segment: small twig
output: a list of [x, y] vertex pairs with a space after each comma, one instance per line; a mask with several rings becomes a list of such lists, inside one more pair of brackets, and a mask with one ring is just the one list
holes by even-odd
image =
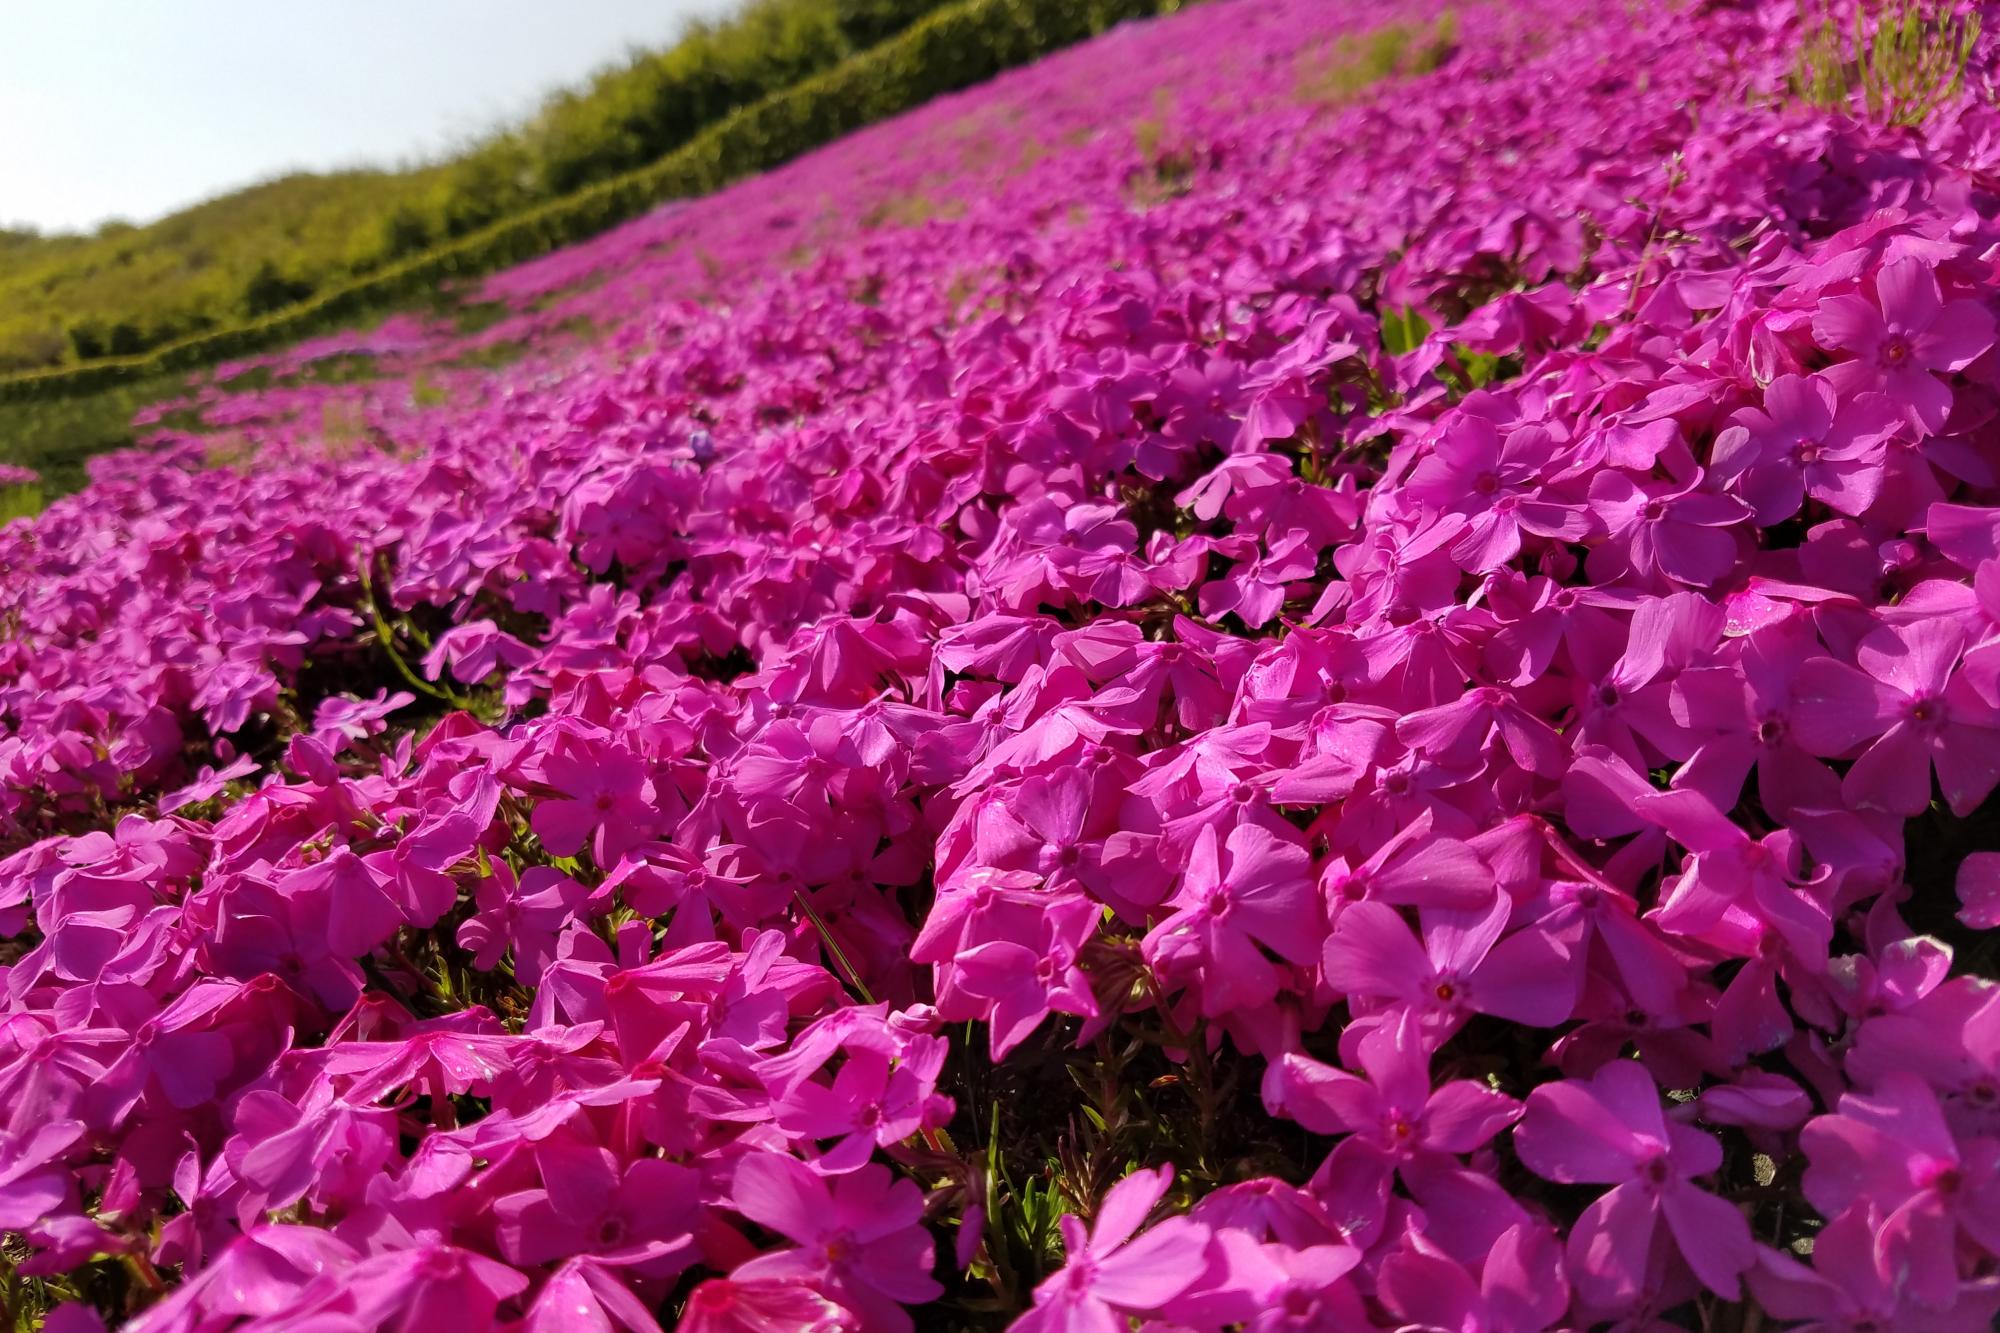
[[395, 647], [393, 630], [387, 621], [375, 596], [368, 569], [369, 554], [364, 553], [357, 566], [359, 582], [380, 644], [402, 678], [415, 689], [467, 712], [477, 711], [471, 701], [435, 683], [425, 680], [412, 669]]
[[817, 931], [822, 943], [842, 978], [864, 1004], [872, 1006], [876, 1001], [838, 943], [827, 925], [806, 897], [804, 888], [795, 890], [795, 898], [802, 911]]

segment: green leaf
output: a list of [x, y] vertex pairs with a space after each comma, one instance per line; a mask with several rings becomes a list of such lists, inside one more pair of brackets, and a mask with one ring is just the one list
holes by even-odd
[[1384, 351], [1394, 356], [1404, 355], [1421, 346], [1432, 330], [1430, 323], [1413, 307], [1384, 311], [1381, 322], [1381, 336]]

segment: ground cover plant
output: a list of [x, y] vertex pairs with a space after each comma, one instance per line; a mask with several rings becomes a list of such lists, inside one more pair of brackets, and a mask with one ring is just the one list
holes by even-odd
[[7, 1313], [22, 1326], [161, 1329], [1988, 1329], [2000, 1303], [2000, 492], [1994, 267], [2000, 239], [1991, 21], [1916, 126], [1795, 82], [1818, 22], [1792, 4], [1212, 2], [1102, 39], [487, 283], [480, 328], [409, 319], [234, 365], [146, 415], [144, 447], [93, 459], [88, 487], [0, 530], [0, 1205]]

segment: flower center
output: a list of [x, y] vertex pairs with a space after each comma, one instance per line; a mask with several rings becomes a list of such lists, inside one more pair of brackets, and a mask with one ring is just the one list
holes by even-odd
[[459, 1254], [455, 1250], [433, 1249], [424, 1255], [416, 1270], [421, 1276], [439, 1281], [446, 1281], [457, 1278], [463, 1267]]
[[1919, 1159], [1912, 1172], [1913, 1181], [1921, 1188], [1926, 1188], [1944, 1196], [1956, 1195], [1964, 1179], [1957, 1163], [1946, 1159]]
[[1892, 368], [1899, 367], [1908, 360], [1911, 350], [1908, 340], [1900, 334], [1892, 334], [1882, 345], [1880, 354], [1882, 365]]

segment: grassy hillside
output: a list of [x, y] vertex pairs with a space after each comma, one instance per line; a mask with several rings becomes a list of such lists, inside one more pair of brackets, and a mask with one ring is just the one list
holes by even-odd
[[938, 6], [939, 0], [755, 0], [730, 23], [694, 26], [670, 49], [637, 54], [581, 88], [556, 95], [524, 124], [497, 132], [453, 160], [406, 170], [295, 174], [238, 191], [141, 227], [113, 224], [90, 236], [0, 231], [0, 374], [50, 368], [134, 353], [269, 314], [488, 226], [505, 217], [648, 163], [729, 114], [869, 48]]
[[[258, 355], [317, 334], [357, 328], [389, 311], [424, 306], [443, 318], [441, 326], [475, 334], [493, 314], [506, 315], [504, 298], [467, 301], [465, 280], [547, 254], [646, 214], [667, 199], [697, 199], [862, 128], [1091, 36], [1119, 22], [1177, 8], [1179, 0], [953, 0], [864, 51], [732, 112], [658, 159], [546, 202], [531, 204], [474, 231], [327, 287], [296, 304], [137, 354], [100, 357], [81, 363], [0, 377], [0, 464], [26, 465], [40, 475], [43, 497], [70, 492], [82, 482], [88, 457], [132, 443], [135, 410], [184, 393], [190, 374], [226, 361]], [[492, 348], [467, 347], [473, 357], [492, 356]]]

